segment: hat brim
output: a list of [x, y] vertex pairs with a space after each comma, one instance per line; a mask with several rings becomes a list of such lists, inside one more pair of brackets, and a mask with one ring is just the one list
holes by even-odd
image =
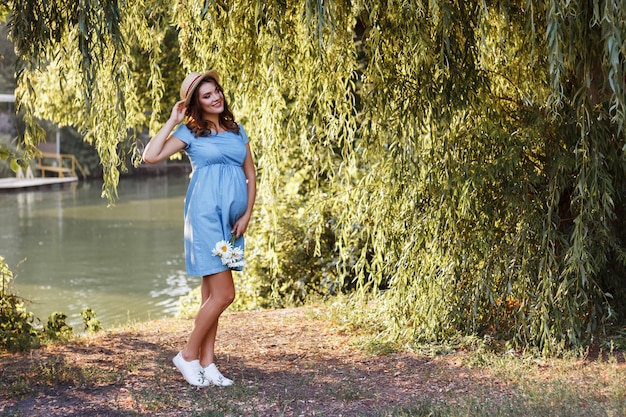
[[185, 106], [188, 106], [195, 90], [201, 82], [203, 80], [208, 77], [212, 78], [218, 83], [220, 82], [219, 73], [215, 70], [211, 70], [200, 74], [196, 76], [187, 88], [187, 91], [184, 100]]

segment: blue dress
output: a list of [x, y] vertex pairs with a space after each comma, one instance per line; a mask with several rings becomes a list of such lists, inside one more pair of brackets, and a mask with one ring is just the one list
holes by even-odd
[[[172, 134], [186, 144], [185, 150], [191, 160], [192, 174], [186, 196], [184, 207], [184, 242], [187, 273], [192, 276], [205, 276], [228, 270], [219, 257], [213, 256], [212, 251], [218, 241], [230, 239], [233, 225], [246, 211], [248, 200], [246, 178], [242, 166], [247, 155], [246, 145], [249, 140], [241, 124], [239, 133], [227, 132], [195, 137], [185, 124], [181, 124]], [[234, 246], [244, 248], [244, 240], [242, 235], [234, 242]]]

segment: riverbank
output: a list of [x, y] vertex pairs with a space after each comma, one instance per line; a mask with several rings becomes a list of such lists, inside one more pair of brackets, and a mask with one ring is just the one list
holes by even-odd
[[626, 415], [626, 368], [622, 356], [540, 360], [526, 357], [488, 353], [479, 347], [429, 355], [395, 351], [385, 345], [368, 342], [333, 316], [325, 307], [301, 308], [258, 312], [226, 313], [220, 322], [218, 345], [218, 365], [225, 375], [235, 380], [233, 387], [196, 388], [187, 385], [172, 364], [171, 359], [184, 343], [193, 321], [180, 319], [165, 319], [131, 325], [79, 338], [65, 345], [45, 347], [21, 354], [1, 354], [0, 359], [0, 416], [188, 416], [402, 416], [425, 415], [454, 416], [621, 416]]

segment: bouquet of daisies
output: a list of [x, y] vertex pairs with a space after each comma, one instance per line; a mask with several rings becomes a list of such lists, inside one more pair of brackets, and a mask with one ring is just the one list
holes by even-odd
[[241, 247], [233, 247], [236, 238], [233, 234], [230, 240], [222, 240], [216, 243], [215, 247], [212, 251], [213, 256], [220, 257], [223, 265], [231, 269], [239, 268], [244, 266], [245, 262], [243, 258], [244, 254]]

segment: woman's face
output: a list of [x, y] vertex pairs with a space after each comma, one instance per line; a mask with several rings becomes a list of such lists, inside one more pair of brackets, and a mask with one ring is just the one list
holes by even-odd
[[210, 81], [201, 84], [198, 88], [198, 100], [202, 113], [208, 116], [211, 115], [220, 115], [224, 110], [224, 97], [222, 92], [214, 82]]

